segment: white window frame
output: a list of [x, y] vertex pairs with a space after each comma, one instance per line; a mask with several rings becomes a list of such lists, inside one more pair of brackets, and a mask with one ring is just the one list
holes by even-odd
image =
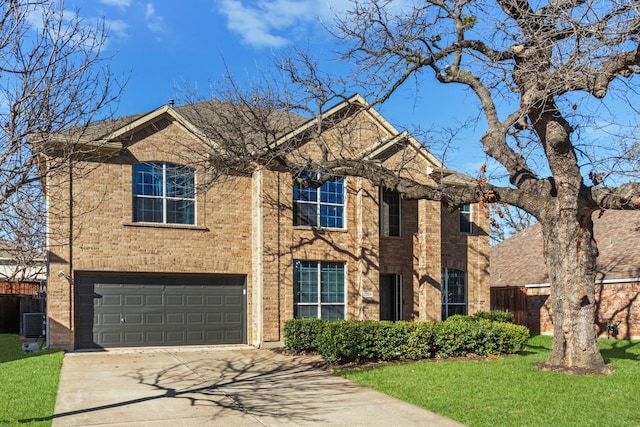
[[[195, 171], [187, 166], [170, 162], [143, 162], [135, 164], [132, 168], [132, 172], [133, 220], [135, 223], [150, 224], [180, 225], [193, 225], [197, 224], [197, 211], [196, 176]], [[184, 168], [190, 170], [193, 175], [193, 197], [171, 197], [167, 195], [167, 166]], [[158, 196], [152, 195], [138, 194], [136, 190], [136, 165], [151, 165], [152, 168], [162, 168], [162, 194]], [[136, 219], [137, 200], [144, 200], [142, 199], [153, 200], [162, 200], [162, 221], [145, 221]], [[167, 217], [167, 201], [182, 201], [191, 203], [193, 206], [193, 222], [168, 222]]]
[[[294, 294], [294, 315], [297, 319], [306, 316], [297, 316], [297, 307], [316, 307], [316, 318], [322, 319], [322, 308], [329, 306], [342, 306], [343, 310], [343, 315], [342, 319], [346, 318], [347, 312], [346, 296], [347, 288], [347, 278], [346, 263], [338, 261], [326, 261], [304, 260], [294, 260], [294, 292], [297, 285], [297, 269], [301, 267], [301, 263], [316, 264], [317, 272], [317, 291], [316, 289], [317, 300], [313, 302], [300, 302], [298, 296]], [[322, 302], [322, 268], [323, 264], [340, 264], [343, 269], [342, 296], [342, 302]]]
[[[314, 189], [303, 189], [307, 191], [312, 190], [316, 190], [316, 200], [312, 201], [300, 200], [295, 198], [295, 192], [293, 197], [294, 211], [296, 205], [300, 206], [305, 205], [310, 206], [314, 206], [316, 218], [316, 225], [300, 224], [296, 224], [296, 220], [297, 218], [294, 212], [294, 226], [310, 227], [314, 227], [328, 229], [346, 229], [346, 219], [347, 211], [346, 206], [347, 202], [346, 185], [346, 179], [343, 177], [334, 177], [341, 179], [342, 193], [342, 203], [324, 202], [321, 201], [322, 191], [322, 186]], [[321, 225], [322, 217], [321, 212], [322, 210], [321, 206], [333, 206], [342, 208], [341, 224], [338, 227], [326, 226]]]

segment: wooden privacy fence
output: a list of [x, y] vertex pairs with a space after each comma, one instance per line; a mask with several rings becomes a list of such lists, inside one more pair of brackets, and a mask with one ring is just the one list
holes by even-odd
[[524, 287], [492, 287], [490, 290], [490, 310], [498, 310], [511, 312], [514, 316], [514, 323], [528, 327], [527, 293]]

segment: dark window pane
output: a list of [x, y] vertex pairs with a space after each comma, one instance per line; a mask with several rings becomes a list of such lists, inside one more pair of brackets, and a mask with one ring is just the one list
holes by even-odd
[[163, 223], [162, 199], [141, 197], [136, 197], [134, 200], [134, 222], [156, 222]]
[[294, 315], [295, 318], [318, 318], [318, 307], [315, 305], [308, 306], [306, 305], [296, 305]]
[[324, 320], [332, 321], [336, 320], [340, 320], [344, 319], [344, 305], [323, 305], [321, 308], [321, 318]]
[[317, 205], [308, 203], [294, 203], [294, 225], [303, 226], [317, 226]]
[[392, 236], [396, 237], [400, 236], [400, 194], [396, 191], [388, 189], [384, 189], [382, 193], [382, 198], [380, 214], [381, 218], [380, 222], [381, 224], [381, 236]]
[[166, 222], [172, 224], [195, 224], [195, 209], [194, 202], [189, 200], [167, 200], [166, 204], [167, 208], [167, 215]]
[[448, 316], [459, 315], [466, 315], [467, 313], [467, 308], [466, 304], [464, 305], [449, 305], [448, 308]]
[[472, 229], [471, 216], [471, 208], [468, 204], [462, 206], [459, 211], [460, 223], [460, 232], [465, 233], [471, 233]]

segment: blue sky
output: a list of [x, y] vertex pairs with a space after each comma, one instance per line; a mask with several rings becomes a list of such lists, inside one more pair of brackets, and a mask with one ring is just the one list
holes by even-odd
[[[187, 0], [183, 1], [169, 0], [140, 1], [136, 0], [67, 0], [65, 7], [69, 9], [78, 8], [81, 17], [89, 23], [103, 17], [108, 27], [109, 38], [104, 54], [113, 57], [109, 60], [112, 74], [127, 81], [117, 109], [117, 115], [126, 115], [152, 110], [179, 96], [175, 92], [182, 90], [186, 84], [190, 87], [197, 87], [202, 94], [206, 94], [209, 83], [221, 79], [225, 72], [225, 63], [234, 75], [245, 81], [255, 77], [261, 69], [269, 66], [272, 55], [292, 46], [307, 48], [316, 54], [328, 55], [336, 48], [335, 42], [322, 26], [322, 22], [330, 22], [333, 15], [349, 6], [346, 0], [332, 0], [325, 2], [314, 0]], [[379, 110], [398, 130], [409, 129], [416, 125], [426, 128], [449, 121], [468, 105], [469, 100], [459, 93], [435, 85], [427, 88], [420, 87], [420, 97], [416, 100], [414, 87], [396, 96]], [[486, 159], [477, 142], [482, 129], [462, 135], [465, 150], [448, 150], [445, 161], [448, 166], [474, 175]], [[442, 158], [442, 151], [433, 148], [434, 154]]]
[[[225, 74], [225, 64], [238, 81], [245, 82], [255, 79], [259, 72], [269, 69], [274, 54], [283, 53], [288, 47], [299, 47], [319, 56], [328, 57], [339, 47], [323, 26], [330, 25], [333, 17], [350, 7], [347, 0], [79, 0], [66, 0], [66, 9], [79, 9], [80, 16], [90, 24], [104, 17], [110, 37], [103, 53], [108, 56], [112, 74], [127, 81], [116, 111], [117, 116], [149, 111], [167, 103], [169, 99], [179, 99], [185, 87], [197, 88], [201, 95], [207, 95], [209, 83], [219, 81]], [[433, 129], [441, 126], [456, 127], [470, 115], [478, 113], [474, 98], [456, 87], [439, 85], [428, 75], [417, 88], [410, 83], [378, 110], [399, 130], [420, 128]], [[426, 146], [449, 167], [474, 176], [488, 159], [482, 151], [479, 140], [486, 127], [481, 121], [477, 128], [465, 130], [457, 136], [454, 146], [444, 149], [440, 140]], [[615, 145], [615, 137], [596, 122], [591, 128], [582, 127], [582, 134], [574, 138], [588, 143], [600, 139], [604, 145]], [[632, 125], [631, 133], [637, 128], [638, 116], [631, 111], [601, 109], [596, 102], [595, 114], [609, 116]], [[585, 94], [578, 94], [575, 99], [581, 110], [587, 112]], [[325, 71], [340, 68], [338, 63], [324, 63]], [[395, 5], [408, 0], [398, 0]]]

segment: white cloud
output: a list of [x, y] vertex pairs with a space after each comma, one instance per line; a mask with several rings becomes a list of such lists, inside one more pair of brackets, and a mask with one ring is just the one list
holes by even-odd
[[131, 0], [100, 0], [100, 4], [101, 3], [108, 6], [114, 6], [124, 10], [125, 9], [129, 7], [131, 3]]
[[152, 32], [159, 33], [165, 31], [164, 17], [157, 15], [155, 9], [154, 5], [151, 3], [147, 3], [146, 6], [145, 19], [148, 27]]
[[105, 23], [109, 34], [119, 38], [128, 38], [127, 28], [128, 30], [128, 24], [122, 20], [106, 20]]
[[241, 0], [220, 0], [218, 9], [221, 14], [227, 16], [227, 25], [230, 30], [240, 35], [245, 43], [257, 48], [266, 47], [282, 47], [290, 42], [284, 33], [291, 29], [298, 29], [306, 24], [331, 16], [335, 3], [329, 6], [325, 3], [314, 0], [263, 0], [253, 4], [245, 6]]

